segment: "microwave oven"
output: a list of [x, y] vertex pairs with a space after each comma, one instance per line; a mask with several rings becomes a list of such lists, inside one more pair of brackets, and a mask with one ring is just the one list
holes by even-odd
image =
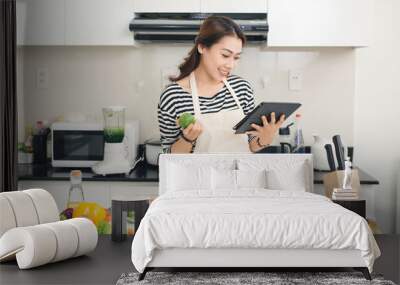
[[52, 142], [52, 167], [90, 167], [98, 162], [103, 160], [104, 154], [104, 136], [103, 125], [99, 123], [79, 122], [57, 122], [52, 124], [51, 128]]

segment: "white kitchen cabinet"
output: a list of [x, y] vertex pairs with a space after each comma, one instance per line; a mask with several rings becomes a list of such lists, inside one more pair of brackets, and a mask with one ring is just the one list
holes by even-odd
[[[68, 196], [68, 192], [70, 185], [70, 181], [52, 181], [24, 180], [18, 182], [19, 186], [17, 187], [21, 190], [24, 190], [34, 188], [40, 188], [44, 189], [50, 193], [55, 200], [57, 205], [60, 212], [66, 208], [67, 204]], [[83, 181], [82, 187], [84, 191], [85, 201], [95, 202], [98, 203], [104, 207], [110, 207], [111, 203], [109, 197], [109, 187], [107, 183], [99, 182]], [[74, 191], [73, 195], [71, 200], [76, 200], [77, 195], [77, 191]]]
[[133, 17], [134, 13], [134, 0], [17, 0], [17, 41], [18, 45], [117, 45], [134, 45], [133, 36], [129, 29], [129, 23]]
[[[111, 182], [103, 181], [99, 182], [95, 181], [83, 181], [82, 186], [84, 193], [85, 201], [95, 202], [106, 208], [111, 207], [111, 201], [113, 197], [122, 197], [127, 198], [132, 197], [132, 198], [145, 196], [154, 197], [158, 195], [158, 182]], [[70, 185], [70, 181], [55, 181], [33, 180], [20, 180], [18, 183], [18, 190], [24, 190], [34, 188], [41, 188], [46, 190], [52, 194], [60, 211], [64, 210], [66, 207], [68, 196], [68, 192]]]
[[167, 1], [163, 0], [135, 0], [135, 4], [134, 6], [135, 12], [157, 12], [161, 13], [178, 12], [191, 12], [196, 13], [200, 12], [215, 13], [265, 13], [267, 8], [267, 0], [252, 0], [252, 5], [247, 5], [238, 0], [189, 0], [185, 1], [175, 0], [171, 0]]
[[190, 12], [199, 13], [201, 5], [201, 0], [188, 0], [184, 1], [180, 0], [134, 0], [134, 10], [138, 13], [143, 12], [166, 13], [177, 12], [175, 13], [184, 12]]
[[130, 198], [134, 199], [136, 197], [144, 197], [142, 196], [154, 197], [158, 196], [158, 182], [125, 182], [121, 183], [109, 183], [110, 202], [114, 198], [117, 200], [127, 200]]
[[128, 27], [130, 22], [134, 15], [134, 0], [65, 0], [65, 45], [133, 45], [133, 36]]
[[17, 27], [17, 45], [64, 45], [64, 26], [65, 22], [64, 5], [64, 0], [17, 0], [16, 3]]
[[268, 22], [269, 26], [268, 41], [268, 46], [273, 47], [280, 47], [301, 46], [305, 47], [320, 46], [347, 46], [354, 47], [367, 46], [370, 40], [371, 32], [373, 5], [372, 0], [268, 0]]
[[201, 0], [201, 12], [212, 13], [227, 13], [225, 12], [234, 13], [266, 13], [267, 9], [267, 0], [251, 0], [251, 5], [247, 5], [246, 3], [241, 0], [217, 0], [219, 1], [211, 0]]
[[18, 189], [23, 190], [35, 188], [41, 188], [46, 190], [52, 195], [56, 202], [58, 208], [60, 212], [66, 208], [68, 191], [70, 183], [67, 181], [52, 181], [25, 180], [21, 181], [18, 181]]
[[[83, 181], [82, 187], [84, 193], [84, 197], [86, 201], [95, 202], [101, 205], [106, 208], [112, 207], [111, 206], [110, 196], [109, 189], [110, 189], [108, 183], [101, 182], [87, 181]], [[68, 188], [69, 190], [69, 185]], [[77, 192], [79, 191], [74, 191]], [[76, 194], [78, 193], [73, 193]]]

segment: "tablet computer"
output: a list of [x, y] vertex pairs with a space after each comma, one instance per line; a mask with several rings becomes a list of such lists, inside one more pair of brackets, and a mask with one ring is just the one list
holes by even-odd
[[275, 111], [275, 115], [277, 122], [282, 114], [286, 115], [285, 116], [285, 120], [296, 110], [302, 105], [300, 103], [284, 102], [261, 102], [255, 109], [248, 114], [240, 121], [236, 124], [233, 128], [236, 134], [240, 134], [244, 133], [248, 131], [255, 130], [251, 126], [252, 123], [262, 126], [261, 116], [266, 115], [268, 122], [270, 122], [270, 114]]

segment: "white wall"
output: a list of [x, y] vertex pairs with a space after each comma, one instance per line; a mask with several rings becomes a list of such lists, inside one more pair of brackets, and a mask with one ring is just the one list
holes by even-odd
[[396, 206], [400, 207], [399, 202], [396, 203], [396, 181], [399, 174], [400, 158], [400, 121], [399, 117], [400, 99], [400, 76], [399, 72], [400, 64], [400, 19], [397, 15], [400, 11], [400, 1], [394, 0], [380, 0], [375, 2], [374, 40], [371, 46], [367, 48], [357, 49], [356, 54], [356, 61], [354, 127], [355, 163], [375, 176], [381, 183], [375, 194], [376, 200], [375, 206], [377, 211], [377, 222], [384, 232], [395, 232]]
[[[71, 112], [80, 112], [101, 119], [101, 107], [109, 105], [127, 105], [127, 118], [141, 120], [141, 142], [150, 137], [158, 137], [157, 105], [162, 88], [161, 70], [176, 68], [188, 51], [190, 45], [149, 45], [138, 49], [131, 47], [24, 47], [24, 65], [25, 123], [31, 123], [41, 119], [53, 121], [58, 116]], [[348, 144], [353, 144], [354, 65], [355, 55], [353, 49], [288, 50], [284, 51], [270, 50], [262, 51], [257, 47], [246, 47], [240, 63], [235, 73], [249, 80], [255, 90], [256, 101], [268, 100], [281, 101], [298, 101], [304, 104], [302, 108], [306, 143], [312, 143], [311, 133], [316, 132], [328, 137], [339, 132]], [[299, 91], [288, 91], [288, 69], [300, 69], [303, 74], [303, 89]], [[38, 89], [35, 82], [37, 68], [46, 67], [49, 71], [49, 84], [47, 89]], [[270, 84], [263, 90], [261, 82], [266, 76]]]

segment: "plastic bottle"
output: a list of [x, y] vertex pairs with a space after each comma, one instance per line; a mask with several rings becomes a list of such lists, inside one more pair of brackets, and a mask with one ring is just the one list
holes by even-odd
[[346, 157], [345, 164], [344, 176], [343, 181], [343, 187], [341, 187], [345, 190], [352, 190], [351, 182], [352, 178], [352, 171], [351, 166], [352, 164], [350, 160], [350, 157]]
[[[82, 186], [82, 172], [79, 170], [72, 170], [70, 173], [70, 182], [71, 184], [68, 193], [67, 208], [72, 208], [76, 207], [79, 203], [84, 201], [85, 200]], [[77, 195], [81, 196], [79, 197], [75, 196]]]
[[296, 114], [295, 119], [295, 126], [294, 145], [293, 152], [296, 153], [303, 153], [305, 152], [304, 141], [301, 123], [301, 114]]
[[32, 142], [33, 140], [33, 129], [32, 125], [27, 125], [25, 131], [26, 135], [26, 139], [24, 143], [25, 144], [25, 148], [26, 152], [31, 153], [33, 152]]

